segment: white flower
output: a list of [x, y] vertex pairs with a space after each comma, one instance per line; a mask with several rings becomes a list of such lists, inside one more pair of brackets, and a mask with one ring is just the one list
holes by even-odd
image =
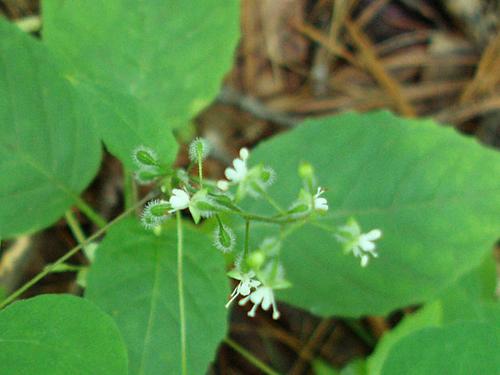
[[363, 267], [367, 267], [370, 257], [378, 257], [378, 253], [376, 251], [376, 244], [373, 242], [377, 240], [382, 236], [382, 231], [379, 229], [374, 229], [366, 233], [361, 233], [361, 229], [356, 221], [352, 220], [347, 225], [339, 228], [340, 234], [336, 235], [336, 237], [340, 242], [344, 244], [344, 250], [348, 252], [352, 251], [353, 255], [360, 258], [362, 268]]
[[189, 195], [186, 191], [179, 189], [173, 189], [172, 191], [172, 195], [169, 200], [169, 202], [172, 207], [172, 209], [168, 212], [170, 213], [187, 208], [189, 205], [190, 199]]
[[325, 192], [322, 188], [318, 187], [317, 193], [314, 196], [314, 208], [315, 210], [326, 211], [328, 210], [328, 203], [326, 199], [326, 198], [320, 196]]
[[257, 288], [261, 283], [260, 281], [253, 279], [256, 275], [254, 271], [250, 271], [246, 273], [239, 272], [231, 274], [231, 277], [235, 279], [240, 280], [239, 284], [238, 284], [231, 294], [231, 298], [225, 306], [227, 309], [230, 305], [239, 295], [244, 296], [248, 296], [251, 292], [251, 288]]
[[277, 308], [273, 290], [270, 286], [260, 286], [249, 295], [239, 301], [239, 305], [244, 306], [249, 300], [254, 304], [252, 308], [248, 313], [248, 316], [254, 317], [258, 307], [261, 306], [264, 311], [267, 311], [272, 305], [273, 311], [272, 317], [276, 320], [280, 317], [280, 313]]
[[240, 158], [233, 159], [233, 168], [229, 167], [225, 169], [225, 175], [227, 179], [234, 183], [238, 183], [242, 181], [246, 176], [248, 171], [246, 161], [248, 159], [249, 153], [245, 147], [240, 150]]

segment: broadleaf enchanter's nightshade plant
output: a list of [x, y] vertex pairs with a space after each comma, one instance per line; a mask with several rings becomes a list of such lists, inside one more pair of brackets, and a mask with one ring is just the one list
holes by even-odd
[[[172, 214], [188, 209], [195, 223], [199, 223], [202, 218], [215, 217], [217, 222], [214, 233], [214, 246], [223, 253], [232, 253], [237, 247], [236, 236], [228, 221], [224, 219], [227, 215], [240, 217], [244, 221], [246, 230], [243, 245], [234, 255], [235, 268], [227, 275], [239, 282], [231, 294], [226, 307], [239, 297], [243, 297], [238, 304], [242, 306], [250, 302], [254, 304], [247, 314], [253, 318], [259, 306], [266, 311], [272, 307], [272, 315], [275, 320], [280, 316], [274, 291], [291, 287], [290, 283], [284, 278], [285, 272], [280, 260], [282, 241], [289, 231], [293, 231], [302, 224], [315, 221], [317, 217], [325, 214], [329, 209], [328, 200], [323, 196], [326, 190], [317, 185], [313, 166], [303, 162], [298, 171], [303, 183], [303, 188], [299, 190], [297, 199], [291, 203], [288, 210], [283, 210], [266, 191], [276, 178], [274, 170], [268, 166], [261, 164], [249, 166], [250, 151], [243, 147], [239, 152], [239, 157], [234, 159], [231, 167], [226, 168], [224, 174], [227, 179], [216, 181], [204, 179], [202, 165], [209, 152], [208, 141], [197, 137], [189, 147], [189, 155], [192, 163], [188, 170], [180, 169], [171, 173], [166, 170], [156, 178], [162, 183], [161, 190], [167, 195], [162, 199], [153, 200], [146, 205], [142, 217], [142, 222], [147, 229], [160, 228], [163, 222]], [[377, 257], [374, 241], [381, 236], [381, 230], [375, 230], [363, 235], [356, 221], [351, 221], [348, 225], [338, 228], [336, 237], [344, 246], [345, 251], [361, 258], [361, 264], [364, 268], [368, 262], [368, 256]], [[280, 225], [283, 235], [279, 238], [265, 238], [259, 248], [251, 250], [249, 245], [250, 227], [252, 222], [259, 222], [269, 225]], [[276, 215], [268, 216], [245, 211], [239, 204], [247, 195], [265, 201], [277, 211]], [[153, 150], [140, 146], [136, 151], [134, 157], [141, 171], [161, 166]], [[195, 166], [199, 169], [195, 178], [190, 169]]]

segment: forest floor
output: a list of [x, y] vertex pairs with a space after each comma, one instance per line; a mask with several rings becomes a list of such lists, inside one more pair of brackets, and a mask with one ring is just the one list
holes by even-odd
[[[215, 142], [222, 152], [208, 163], [206, 173], [209, 177], [220, 178], [226, 164], [242, 146], [251, 147], [266, 138], [293, 127], [303, 119], [348, 111], [367, 111], [385, 108], [406, 117], [428, 117], [477, 138], [490, 147], [500, 147], [500, 1], [442, 0], [438, 1], [424, 0], [242, 0], [241, 28], [242, 36], [233, 67], [226, 77], [217, 100], [197, 118], [195, 132]], [[311, 361], [319, 359], [338, 369], [354, 358], [368, 356], [379, 338], [412, 309], [394, 312], [390, 317], [367, 317], [360, 320], [320, 319], [303, 311], [282, 305], [283, 318], [276, 322], [264, 313], [250, 321], [240, 309], [233, 309], [230, 336], [272, 367], [293, 375], [313, 373]], [[32, 277], [75, 244], [65, 222], [61, 221], [43, 232], [3, 244], [3, 255], [0, 261], [0, 280], [10, 291]], [[116, 216], [122, 208], [122, 171], [118, 161], [108, 154], [99, 175], [85, 193], [85, 199], [109, 219]], [[36, 33], [43, 27], [38, 1], [32, 0], [0, 0], [0, 13]], [[261, 374], [227, 345], [222, 345], [211, 371], [215, 374]], [[47, 276], [25, 295], [68, 292], [81, 293], [71, 272]], [[183, 149], [178, 160], [179, 166], [187, 163], [187, 152]], [[91, 230], [91, 224], [81, 217], [83, 227]], [[83, 257], [77, 255], [72, 261], [83, 262]]]

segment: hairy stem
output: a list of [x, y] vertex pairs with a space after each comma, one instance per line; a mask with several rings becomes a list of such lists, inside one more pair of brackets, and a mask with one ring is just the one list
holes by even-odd
[[199, 181], [200, 189], [203, 189], [203, 175], [202, 162], [202, 158], [200, 157], [198, 157], [198, 169]]
[[75, 247], [70, 250], [64, 255], [51, 264], [46, 266], [43, 270], [15, 291], [0, 303], [0, 310], [11, 303], [48, 274], [59, 265], [63, 263], [91, 242], [99, 237], [103, 234], [112, 226], [127, 216], [135, 210], [135, 208], [147, 201], [152, 196], [148, 195], [137, 204], [136, 207], [132, 207], [110, 222], [91, 236]]
[[181, 361], [182, 375], [187, 375], [187, 363], [186, 340], [186, 325], [185, 314], [184, 295], [183, 272], [183, 237], [182, 220], [179, 210], [176, 214], [177, 226], [177, 271], [179, 302], [180, 328], [181, 354]]
[[244, 248], [243, 259], [246, 259], [249, 249], [249, 236], [250, 224], [250, 220], [246, 220], [245, 225], [245, 239]]

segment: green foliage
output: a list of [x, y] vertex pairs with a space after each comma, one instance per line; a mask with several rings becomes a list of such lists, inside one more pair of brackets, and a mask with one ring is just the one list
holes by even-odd
[[319, 359], [312, 361], [312, 366], [316, 375], [339, 375], [339, 372], [330, 366], [330, 365]]
[[[394, 329], [387, 333], [378, 344], [375, 351], [368, 360], [368, 375], [375, 375], [385, 374], [382, 369], [389, 357], [398, 352], [400, 347], [406, 345], [404, 340], [409, 337], [409, 341], [418, 341], [422, 330], [433, 328], [444, 328], [450, 325], [467, 322], [485, 323], [496, 327], [500, 321], [500, 304], [494, 298], [496, 276], [494, 260], [489, 255], [480, 267], [465, 275], [456, 283], [442, 292], [438, 299], [426, 305], [416, 313], [408, 316]], [[475, 350], [476, 361], [487, 354]], [[448, 331], [436, 331], [436, 335], [449, 335]], [[419, 353], [427, 349], [423, 345], [417, 349]], [[465, 348], [461, 348], [460, 353], [464, 352]], [[448, 338], [453, 341], [453, 336]], [[458, 359], [452, 359], [455, 363]]]
[[94, 177], [100, 162], [100, 144], [90, 125], [88, 110], [81, 106], [71, 86], [62, 76], [56, 60], [52, 56], [41, 44], [0, 18], [0, 205], [1, 209], [0, 222], [0, 237], [10, 237], [23, 233], [36, 231], [53, 223], [77, 200], [80, 193]]
[[[169, 373], [180, 374], [180, 350], [178, 292], [176, 261], [176, 235], [172, 228], [167, 228], [162, 235], [158, 236], [146, 231], [134, 220], [128, 220], [113, 227], [97, 251], [96, 260], [88, 275], [87, 297], [113, 316], [119, 327], [128, 346], [130, 362], [130, 374], [158, 374], [168, 369]], [[223, 258], [212, 248], [210, 240], [198, 232], [190, 229], [185, 231], [184, 267], [185, 309], [186, 310], [188, 370], [190, 374], [201, 374], [205, 372], [215, 353], [216, 348], [226, 333], [226, 311], [224, 306], [228, 292], [228, 283], [225, 277]]]
[[173, 161], [175, 142], [165, 140], [171, 136], [171, 129], [183, 126], [214, 98], [218, 92], [223, 76], [229, 70], [239, 34], [238, 1], [207, 0], [203, 1], [191, 0], [150, 1], [145, 2], [118, 0], [92, 0], [83, 2], [43, 1], [44, 30], [43, 36], [48, 45], [66, 60], [68, 76], [77, 88], [83, 88], [89, 101], [97, 105], [96, 115], [99, 129], [104, 140], [112, 152], [127, 164], [133, 147], [142, 144], [152, 147], [159, 146], [157, 150], [165, 162]]
[[[277, 184], [269, 189], [283, 205], [295, 196], [298, 179], [296, 169], [301, 160], [314, 164], [320, 185], [326, 188], [330, 211], [317, 225], [307, 225], [291, 234], [284, 243], [282, 260], [293, 287], [278, 295], [282, 300], [321, 315], [359, 316], [365, 314], [383, 315], [398, 307], [431, 300], [445, 287], [477, 265], [496, 240], [500, 226], [500, 154], [458, 134], [452, 129], [440, 127], [432, 121], [405, 120], [384, 112], [360, 115], [351, 113], [323, 119], [307, 121], [297, 129], [262, 144], [252, 153], [255, 161], [272, 161], [278, 176]], [[361, 268], [355, 259], [343, 255], [339, 245], [329, 227], [346, 223], [354, 215], [364, 229], [381, 228], [384, 236], [377, 245], [381, 256], [366, 268]], [[257, 202], [250, 207], [264, 209]]]
[[[280, 317], [273, 293], [283, 301], [321, 315], [361, 316], [366, 314], [381, 315], [410, 304], [425, 303], [423, 307], [385, 335], [368, 361], [358, 360], [341, 370], [340, 374], [494, 374], [500, 363], [495, 351], [500, 345], [500, 306], [494, 298], [495, 269], [491, 259], [477, 267], [498, 236], [500, 225], [500, 154], [431, 121], [405, 120], [385, 112], [359, 115], [351, 113], [308, 122], [259, 146], [251, 156], [245, 148], [225, 173], [227, 181], [213, 181], [203, 178], [202, 160], [206, 155], [202, 139], [194, 142], [189, 155], [199, 172], [196, 179], [187, 171], [171, 169], [179, 147], [171, 131], [184, 126], [215, 97], [231, 61], [238, 36], [238, 1], [180, 0], [138, 2], [129, 0], [50, 1], [43, 2], [43, 42], [36, 41], [0, 18], [0, 238], [37, 231], [55, 222], [72, 204], [82, 204], [79, 195], [95, 175], [101, 158], [99, 139], [131, 170], [133, 149], [143, 144], [157, 152], [136, 154], [143, 182], [161, 181], [163, 197], [146, 205], [143, 221], [155, 231], [147, 233], [135, 219], [128, 219], [110, 228], [88, 272], [86, 297], [112, 316], [110, 317], [86, 300], [68, 296], [43, 296], [17, 303], [0, 312], [0, 374], [130, 374], [186, 373], [182, 368], [184, 307], [186, 320], [187, 369], [190, 374], [204, 374], [227, 330], [227, 283], [224, 260], [201, 230], [186, 228], [182, 261], [178, 263], [177, 235], [168, 221], [172, 212], [189, 209], [195, 222], [217, 215], [215, 242], [235, 263], [228, 275], [238, 282], [229, 302], [245, 304], [250, 317], [259, 309], [271, 310], [275, 319]], [[384, 237], [376, 243], [379, 256], [363, 269], [355, 257], [346, 255], [366, 232], [377, 240], [381, 233]], [[235, 240], [229, 216], [237, 215], [245, 225], [245, 235]], [[317, 359], [313, 366], [318, 373], [340, 373]], [[344, 249], [336, 236], [344, 224], [351, 223], [344, 238]], [[75, 269], [63, 263], [59, 270]]]
[[92, 374], [127, 375], [127, 357], [126, 350], [118, 329], [112, 319], [101, 311], [91, 303], [81, 298], [65, 295], [45, 295], [16, 303], [0, 312], [0, 374], [5, 375], [17, 374], [30, 375], [48, 374], [53, 375], [85, 375]]
[[399, 342], [398, 346], [391, 351], [384, 365], [381, 373], [385, 375], [395, 375], [406, 374], [411, 375], [434, 374], [455, 374], [459, 375], [480, 374], [496, 374], [500, 368], [500, 357], [497, 350], [500, 346], [500, 330], [497, 325], [477, 322], [463, 322], [454, 324], [441, 328], [426, 328], [404, 338]]

